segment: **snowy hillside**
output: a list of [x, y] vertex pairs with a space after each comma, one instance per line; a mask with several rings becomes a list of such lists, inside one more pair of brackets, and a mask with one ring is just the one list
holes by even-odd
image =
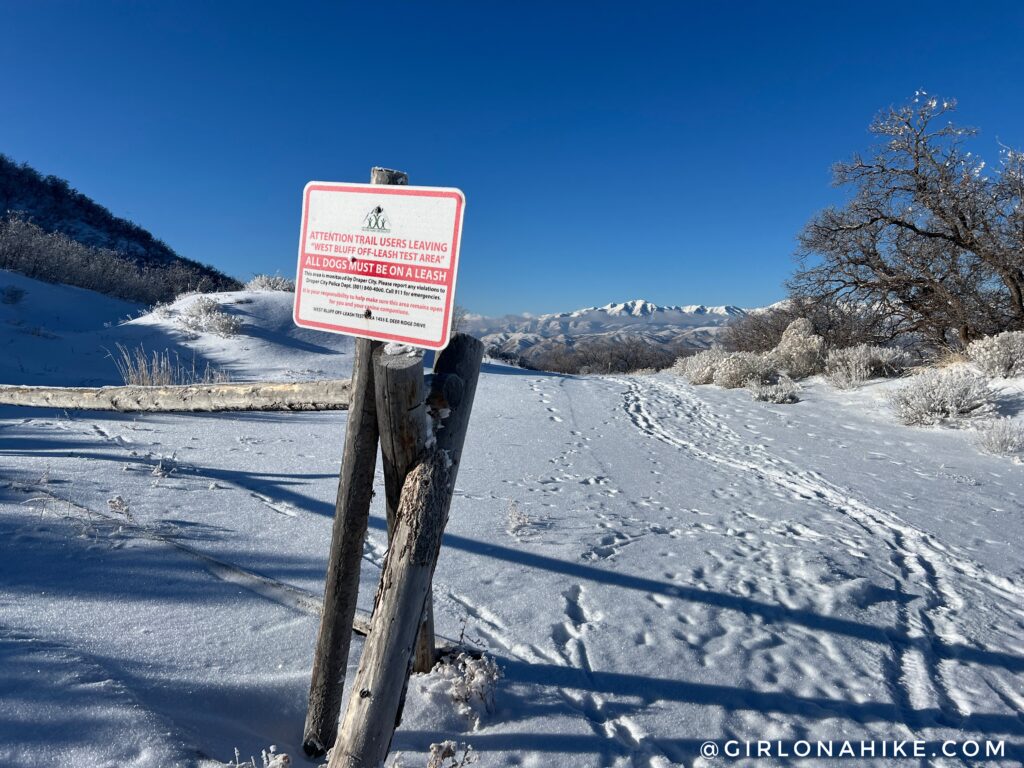
[[213, 289], [238, 287], [238, 283], [217, 270], [182, 257], [148, 231], [130, 221], [115, 216], [106, 208], [74, 189], [66, 180], [53, 176], [44, 176], [26, 164], [19, 164], [0, 153], [0, 216], [11, 212], [26, 218], [46, 232], [61, 233], [84, 245], [113, 251], [124, 256], [127, 264], [165, 267], [174, 265], [190, 274], [193, 285], [203, 284]]
[[209, 364], [227, 373], [235, 380], [291, 380], [347, 377], [351, 368], [352, 341], [346, 337], [309, 331], [296, 327], [291, 319], [292, 294], [281, 292], [226, 292], [212, 295], [225, 313], [238, 319], [242, 327], [236, 338], [223, 338], [215, 334], [191, 332], [181, 324], [182, 316], [198, 296], [186, 296], [159, 312], [144, 314], [145, 308], [78, 288], [41, 282], [0, 269], [0, 290], [12, 288], [13, 303], [0, 302], [0, 379], [3, 383], [100, 386], [121, 383], [113, 359], [120, 345], [132, 350], [141, 347], [150, 353], [167, 351], [184, 365], [202, 370]]
[[710, 344], [718, 330], [730, 320], [744, 315], [747, 311], [733, 306], [708, 307], [703, 305], [675, 306], [661, 306], [639, 299], [622, 303], [611, 303], [601, 307], [591, 307], [569, 312], [536, 316], [514, 315], [497, 318], [469, 315], [465, 322], [466, 331], [482, 339], [488, 348], [507, 355], [539, 352], [553, 345], [631, 338], [639, 338], [651, 343], [703, 349]]
[[[882, 396], [892, 381], [842, 393], [815, 379], [792, 406], [753, 402], [745, 391], [691, 386], [673, 376], [563, 377], [486, 364], [481, 379], [450, 520], [434, 584], [438, 632], [494, 659], [502, 674], [489, 698], [452, 698], [453, 669], [414, 676], [394, 746], [408, 768], [424, 766], [430, 744], [446, 739], [473, 745], [481, 767], [606, 768], [733, 765], [974, 765], [972, 758], [822, 760], [701, 758], [704, 741], [772, 739], [791, 749], [799, 740], [922, 740], [931, 753], [946, 739], [1003, 742], [1004, 757], [983, 765], [1020, 766], [1024, 756], [1024, 465], [977, 453], [966, 430], [899, 427]], [[305, 767], [300, 743], [346, 416], [344, 412], [197, 415], [74, 413], [0, 407], [0, 670], [0, 765], [9, 768], [87, 766], [211, 768], [275, 745]], [[102, 348], [117, 343], [165, 344], [246, 377], [336, 375], [350, 367], [350, 341], [290, 327], [289, 294], [239, 292], [215, 297], [244, 326], [236, 338], [185, 334], [179, 322], [193, 296], [166, 312], [103, 328], [130, 308], [28, 282], [22, 302], [1, 308], [0, 343], [8, 350], [0, 376], [26, 381], [111, 380]], [[616, 317], [625, 326], [669, 318], [725, 318], [728, 312], [630, 303], [535, 319], [536, 328], [580, 330]], [[380, 471], [364, 559], [360, 608], [369, 609], [387, 543]], [[79, 304], [80, 317], [58, 321], [32, 310], [32, 294], [57, 306]], [[999, 402], [1004, 414], [1022, 419], [1021, 381], [1006, 383]], [[350, 660], [350, 681], [363, 645], [357, 637]], [[21, 332], [34, 324], [55, 338]]]

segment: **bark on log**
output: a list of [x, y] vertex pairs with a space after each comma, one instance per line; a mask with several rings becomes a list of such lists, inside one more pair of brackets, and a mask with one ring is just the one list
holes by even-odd
[[415, 638], [432, 578], [446, 518], [450, 471], [445, 455], [435, 449], [409, 473], [402, 491], [392, 546], [388, 550], [371, 620], [371, 630], [366, 640], [358, 671], [328, 768], [379, 768], [388, 754], [409, 672]]
[[321, 756], [335, 741], [356, 606], [364, 542], [367, 528], [377, 454], [378, 432], [373, 380], [372, 355], [379, 342], [357, 339], [352, 388], [352, 401], [346, 435], [327, 570], [323, 610], [314, 657], [306, 721], [302, 747], [308, 756]]
[[[453, 494], [479, 375], [483, 354], [483, 343], [467, 334], [455, 334], [448, 345], [438, 356], [430, 383], [430, 391], [427, 398], [429, 409], [439, 417], [437, 444], [439, 449], [446, 452], [452, 462], [450, 483]], [[427, 598], [416, 644], [413, 672], [430, 672], [437, 658], [432, 595], [432, 589]]]
[[423, 358], [421, 354], [387, 355], [382, 348], [374, 356], [374, 378], [377, 413], [384, 473], [388, 535], [390, 541], [393, 531], [395, 517], [403, 484], [408, 473], [422, 455], [425, 446], [427, 422], [424, 392]]
[[210, 412], [233, 411], [315, 411], [344, 409], [348, 407], [351, 389], [349, 379], [282, 383], [247, 382], [169, 386], [133, 386], [84, 388], [0, 385], [0, 405], [11, 405], [81, 410], [136, 412]]
[[459, 333], [438, 358], [426, 407], [439, 422], [435, 445], [408, 475], [400, 496], [394, 531], [374, 605], [370, 630], [328, 768], [378, 768], [386, 758], [402, 709], [418, 635], [426, 630], [420, 625], [431, 590], [431, 584], [453, 496], [458, 465], [473, 404], [483, 349], [482, 342]]
[[[389, 544], [393, 535], [395, 518], [404, 482], [409, 472], [423, 454], [425, 448], [427, 421], [424, 393], [423, 361], [421, 354], [385, 355], [382, 351], [374, 357], [375, 384], [377, 391], [377, 407], [385, 481], [386, 504]], [[428, 595], [421, 624], [429, 624], [430, 628], [417, 642], [413, 668], [414, 672], [428, 672], [434, 665], [435, 647], [433, 635], [433, 598]]]

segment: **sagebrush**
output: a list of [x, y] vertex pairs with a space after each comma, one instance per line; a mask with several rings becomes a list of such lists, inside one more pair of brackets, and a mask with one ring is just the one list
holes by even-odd
[[85, 245], [59, 232], [49, 232], [18, 215], [11, 213], [0, 219], [0, 269], [10, 270], [44, 282], [65, 284], [91, 290], [120, 299], [147, 304], [168, 300], [185, 289], [228, 290], [240, 287], [237, 282], [210, 268], [185, 259], [176, 258], [165, 262], [141, 262], [131, 255], [107, 248]]
[[704, 385], [713, 383], [715, 372], [720, 364], [729, 355], [723, 349], [712, 348], [687, 357], [679, 358], [672, 368], [673, 373], [681, 376], [691, 384], [696, 385]]
[[889, 402], [900, 421], [908, 425], [931, 425], [985, 415], [994, 411], [995, 394], [984, 377], [965, 369], [930, 370], [914, 376], [909, 383], [889, 395]]
[[179, 321], [185, 329], [195, 332], [211, 333], [225, 337], [231, 337], [236, 335], [240, 332], [242, 325], [240, 319], [223, 311], [219, 302], [207, 296], [200, 296], [190, 303], [181, 314]]
[[968, 358], [987, 375], [997, 377], [1024, 376], [1024, 331], [1007, 331], [993, 336], [989, 336], [968, 344], [966, 351]]
[[1019, 423], [1010, 418], [1004, 417], [986, 422], [979, 426], [974, 442], [981, 451], [995, 455], [1011, 455], [1024, 451], [1024, 424]]
[[776, 383], [765, 383], [755, 380], [749, 381], [746, 386], [751, 393], [754, 400], [776, 404], [791, 404], [799, 401], [798, 393], [799, 387], [790, 377], [782, 375]]
[[270, 291], [295, 292], [295, 282], [288, 278], [278, 275], [257, 274], [245, 284], [244, 289], [250, 291]]
[[839, 389], [852, 389], [873, 378], [897, 376], [904, 371], [906, 364], [906, 353], [898, 349], [865, 344], [861, 344], [852, 347], [832, 350], [828, 353], [825, 366], [825, 375], [828, 381]]
[[749, 382], [754, 381], [761, 384], [768, 384], [775, 383], [778, 379], [780, 374], [773, 361], [768, 356], [754, 353], [737, 352], [726, 355], [715, 368], [712, 383], [723, 388], [729, 389], [747, 386]]
[[824, 355], [825, 343], [824, 338], [816, 334], [810, 320], [806, 318], [798, 318], [793, 320], [783, 333], [778, 345], [769, 353], [776, 366], [792, 378], [801, 379], [820, 373], [824, 366]]

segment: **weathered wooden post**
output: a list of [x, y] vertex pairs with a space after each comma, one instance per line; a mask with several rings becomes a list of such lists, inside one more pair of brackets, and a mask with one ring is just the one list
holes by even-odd
[[388, 535], [389, 542], [393, 534], [394, 521], [405, 477], [422, 454], [427, 436], [427, 419], [424, 393], [423, 356], [419, 350], [402, 351], [398, 354], [388, 354], [383, 348], [376, 351], [373, 358], [377, 416], [380, 435], [385, 483], [385, 493]]
[[[372, 357], [380, 342], [359, 338], [356, 344], [349, 413], [328, 564], [322, 617], [315, 651], [307, 714], [303, 738], [303, 749], [308, 756], [321, 756], [335, 742], [356, 606], [363, 549], [367, 529], [377, 455], [378, 429]], [[408, 178], [404, 172], [375, 168], [371, 172], [371, 184], [408, 184]]]
[[437, 423], [436, 441], [406, 477], [395, 516], [394, 531], [376, 596], [370, 630], [328, 768], [378, 768], [387, 756], [399, 715], [409, 677], [417, 635], [423, 632], [421, 624], [453, 495], [457, 471], [476, 388], [483, 349], [480, 341], [459, 333], [439, 357], [426, 407]]
[[[389, 546], [393, 536], [395, 519], [403, 485], [409, 472], [424, 453], [427, 434], [427, 417], [424, 399], [423, 359], [420, 351], [387, 356], [381, 349], [374, 357], [374, 372], [377, 395], [377, 410], [385, 478], [385, 489]], [[428, 595], [423, 624], [428, 626], [418, 639], [413, 670], [417, 672], [428, 672], [433, 667], [435, 652], [432, 616], [432, 599]]]
[[[467, 334], [456, 334], [447, 347], [436, 359], [427, 399], [428, 407], [436, 412], [439, 407], [448, 409], [448, 415], [441, 420], [436, 439], [438, 448], [446, 452], [452, 461], [450, 485], [453, 493], [474, 398], [483, 354], [483, 344]], [[430, 672], [436, 660], [435, 637], [432, 593], [428, 592], [416, 648], [413, 672]]]

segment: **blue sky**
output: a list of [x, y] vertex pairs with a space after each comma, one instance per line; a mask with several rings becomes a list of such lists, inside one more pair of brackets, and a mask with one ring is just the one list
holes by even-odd
[[984, 129], [979, 151], [995, 160], [996, 140], [1024, 147], [1024, 5], [1018, 2], [942, 3], [706, 2], [702, 3], [236, 2], [136, 2], [0, 0], [1, 49], [0, 152], [70, 181], [77, 189], [150, 230], [182, 254], [244, 278], [255, 272], [293, 274], [303, 185], [310, 180], [365, 181], [372, 164], [405, 169], [414, 184], [460, 187], [468, 197], [457, 301], [480, 313], [555, 311], [640, 297], [661, 303], [762, 304], [782, 298], [798, 230], [815, 211], [840, 198], [830, 186], [829, 165], [868, 145], [867, 124], [880, 108], [906, 100], [919, 88], [960, 100], [958, 120]]

